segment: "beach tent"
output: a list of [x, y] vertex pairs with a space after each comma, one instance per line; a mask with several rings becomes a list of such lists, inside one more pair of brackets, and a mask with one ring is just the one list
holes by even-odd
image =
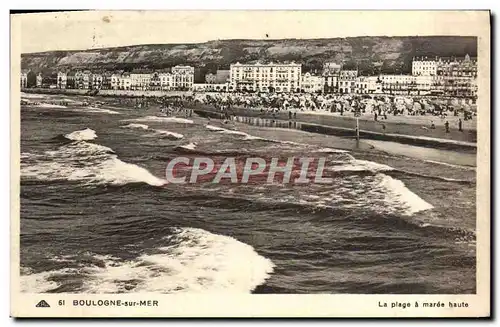
[[413, 111], [418, 112], [420, 112], [422, 110], [422, 106], [420, 102], [417, 101], [413, 103]]

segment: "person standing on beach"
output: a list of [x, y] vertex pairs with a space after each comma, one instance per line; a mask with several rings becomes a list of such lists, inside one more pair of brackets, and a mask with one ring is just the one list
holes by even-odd
[[449, 127], [449, 123], [447, 120], [445, 123], [445, 132], [448, 133], [450, 132]]
[[459, 118], [458, 127], [460, 132], [462, 132], [463, 131], [462, 126], [462, 120], [463, 119]]

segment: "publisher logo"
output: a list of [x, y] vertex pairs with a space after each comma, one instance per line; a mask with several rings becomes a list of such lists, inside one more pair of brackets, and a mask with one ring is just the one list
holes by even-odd
[[47, 308], [51, 306], [44, 300], [40, 300], [42, 301], [39, 301], [36, 305], [37, 308]]

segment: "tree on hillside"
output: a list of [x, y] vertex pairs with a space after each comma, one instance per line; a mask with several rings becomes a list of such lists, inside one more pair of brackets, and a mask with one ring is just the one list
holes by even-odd
[[27, 86], [28, 88], [35, 87], [36, 85], [36, 74], [32, 71], [30, 70], [27, 75]]

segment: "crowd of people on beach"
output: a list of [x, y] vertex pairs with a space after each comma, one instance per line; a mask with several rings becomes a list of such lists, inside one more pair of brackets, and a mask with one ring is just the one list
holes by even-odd
[[437, 97], [430, 97], [371, 95], [353, 95], [285, 94], [257, 94], [231, 93], [225, 94], [217, 93], [209, 94], [195, 94], [191, 97], [185, 99], [198, 103], [212, 105], [223, 110], [228, 107], [237, 106], [275, 112], [283, 111], [302, 112], [319, 111], [343, 114], [358, 112], [362, 114], [372, 114], [377, 121], [381, 116], [386, 120], [388, 115], [428, 116], [457, 116], [461, 113], [464, 114], [464, 120], [471, 119], [477, 109], [470, 99], [445, 99]]
[[[450, 124], [446, 117], [458, 117], [458, 130], [463, 132], [463, 121], [472, 120], [476, 113], [476, 106], [473, 99], [413, 96], [363, 95], [359, 94], [351, 95], [292, 94], [278, 93], [269, 94], [261, 93], [250, 94], [246, 93], [196, 93], [192, 96], [184, 97], [184, 101], [213, 106], [229, 117], [231, 107], [240, 107], [258, 110], [263, 113], [271, 113], [274, 119], [277, 112], [287, 112], [289, 120], [296, 118], [297, 112], [320, 113], [340, 115], [361, 116], [372, 115], [374, 121], [382, 122], [382, 129], [386, 130], [383, 121], [390, 120], [389, 116], [424, 116], [440, 118], [444, 122], [445, 132], [450, 133]], [[436, 127], [432, 119], [430, 125], [421, 127], [425, 129], [435, 129]]]
[[[458, 130], [463, 132], [463, 122], [472, 119], [476, 114], [476, 105], [472, 99], [467, 99], [419, 96], [401, 96], [354, 94], [337, 95], [333, 94], [297, 94], [275, 93], [193, 93], [184, 95], [156, 97], [121, 97], [114, 100], [115, 104], [140, 109], [147, 109], [151, 107], [160, 107], [160, 116], [172, 116], [179, 115], [190, 117], [193, 113], [192, 109], [186, 109], [200, 104], [211, 106], [219, 110], [225, 119], [230, 119], [231, 113], [231, 108], [237, 107], [258, 110], [262, 113], [270, 113], [274, 119], [277, 113], [287, 113], [289, 119], [296, 119], [298, 112], [330, 114], [344, 116], [372, 116], [374, 121], [381, 122], [384, 130], [383, 122], [388, 120], [390, 116], [426, 116], [440, 118], [443, 122], [447, 134], [450, 129], [447, 117], [458, 117]], [[435, 123], [431, 120], [430, 125], [421, 127], [427, 129], [436, 129]], [[63, 100], [56, 103], [60, 105], [69, 105]], [[85, 100], [82, 105], [90, 105]], [[96, 107], [100, 104], [96, 102]]]

